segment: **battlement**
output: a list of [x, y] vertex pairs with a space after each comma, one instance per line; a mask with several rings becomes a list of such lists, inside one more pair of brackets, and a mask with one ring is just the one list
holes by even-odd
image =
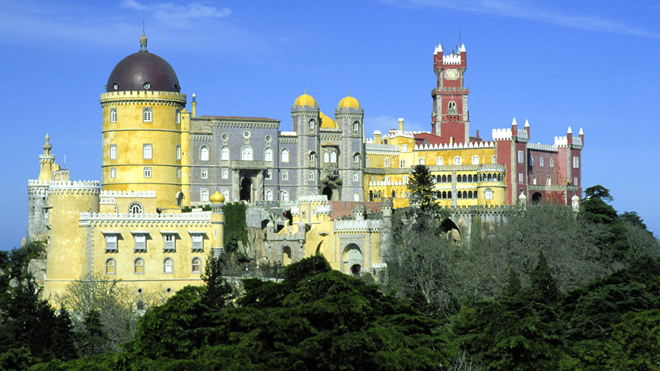
[[[566, 135], [562, 137], [555, 137], [555, 146], [560, 147], [567, 147], [568, 143], [568, 139]], [[572, 144], [578, 146], [582, 146], [582, 139], [579, 137], [572, 136]]]
[[371, 181], [369, 182], [369, 186], [404, 186], [408, 184], [408, 182], [400, 181], [388, 181], [384, 180], [382, 181]]
[[459, 149], [482, 148], [495, 148], [495, 142], [470, 142], [466, 144], [461, 143], [439, 144], [433, 144], [415, 145], [413, 151], [429, 150], [450, 149]]
[[182, 93], [175, 92], [157, 91], [115, 91], [111, 92], [102, 93], [100, 96], [101, 101], [108, 100], [122, 100], [128, 98], [143, 98], [165, 100], [169, 100], [186, 101], [186, 95]]
[[105, 190], [107, 191], [101, 191], [100, 196], [103, 197], [108, 197], [121, 198], [119, 197], [130, 198], [136, 197], [145, 198], [147, 197], [152, 198], [156, 198], [156, 191], [152, 190], [144, 191], [111, 191]]
[[37, 186], [42, 186], [48, 187], [50, 184], [50, 180], [28, 179], [28, 187]]
[[383, 220], [335, 220], [334, 224], [334, 228], [336, 233], [348, 233], [352, 234], [371, 233], [378, 233], [383, 226]]
[[447, 55], [443, 55], [443, 64], [456, 65], [460, 65], [462, 60], [460, 54], [455, 54], [454, 53]]
[[[512, 140], [512, 132], [511, 128], [505, 128], [503, 129], [492, 129], [492, 136], [494, 141], [501, 140]], [[517, 138], [529, 139], [526, 129], [517, 129], [516, 134]]]
[[135, 226], [148, 227], [152, 226], [165, 227], [183, 226], [200, 227], [211, 226], [212, 211], [194, 211], [189, 213], [170, 213], [166, 214], [150, 213], [102, 213], [84, 212], [80, 213], [79, 226], [89, 226], [93, 227], [106, 226]]
[[365, 146], [366, 151], [375, 152], [381, 152], [398, 153], [399, 151], [399, 146], [395, 145], [381, 144], [377, 144], [373, 143], [373, 139], [372, 142], [367, 142]]
[[305, 196], [302, 196], [298, 197], [298, 202], [300, 205], [305, 204], [318, 204], [327, 205], [328, 200], [326, 195], [309, 195]]
[[545, 151], [552, 152], [557, 152], [557, 145], [549, 145], [538, 143], [528, 143], [527, 146], [528, 149]]

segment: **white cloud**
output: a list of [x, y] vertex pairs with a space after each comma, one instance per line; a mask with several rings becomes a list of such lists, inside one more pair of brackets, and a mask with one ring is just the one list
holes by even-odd
[[171, 3], [162, 3], [151, 5], [145, 5], [135, 0], [123, 0], [121, 6], [125, 8], [149, 12], [158, 20], [188, 20], [204, 18], [224, 18], [230, 16], [233, 12], [228, 8], [218, 8], [198, 2], [194, 2], [184, 5], [179, 5]]
[[[390, 129], [398, 130], [399, 126], [398, 118], [385, 115], [379, 116], [368, 116], [364, 118], [365, 129], [365, 133], [368, 138], [373, 138], [373, 130], [379, 130], [383, 134], [387, 134]], [[404, 131], [429, 131], [428, 125], [421, 125], [415, 122], [404, 120]]]
[[417, 8], [424, 7], [440, 8], [494, 15], [505, 17], [526, 19], [555, 25], [592, 31], [634, 35], [643, 37], [660, 38], [660, 34], [633, 27], [618, 21], [596, 16], [567, 14], [556, 10], [536, 6], [531, 2], [516, 0], [471, 0], [459, 1], [437, 0], [383, 0], [384, 2], [392, 5]]

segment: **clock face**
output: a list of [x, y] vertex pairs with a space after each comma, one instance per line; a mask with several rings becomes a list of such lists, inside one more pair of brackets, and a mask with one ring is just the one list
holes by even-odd
[[114, 90], [118, 90], [119, 86], [116, 82], [113, 86]]
[[146, 89], [150, 89], [151, 86], [149, 82], [145, 82], [143, 86], [145, 90]]
[[454, 80], [458, 79], [459, 75], [459, 73], [457, 69], [450, 69], [445, 72], [445, 76], [447, 80]]

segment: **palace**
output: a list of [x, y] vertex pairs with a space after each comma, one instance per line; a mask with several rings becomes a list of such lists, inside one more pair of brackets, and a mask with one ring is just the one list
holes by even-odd
[[[527, 121], [520, 130], [515, 119], [508, 128], [493, 129], [490, 142], [469, 134], [468, 88], [463, 85], [467, 63], [465, 46], [445, 56], [440, 45], [436, 48], [432, 65], [437, 78], [432, 94], [433, 106], [430, 132], [404, 131], [404, 119], [399, 119], [398, 130], [375, 131], [372, 138], [365, 137], [364, 112], [357, 99], [349, 95], [340, 100], [332, 118], [323, 113], [314, 98], [306, 93], [296, 98], [291, 109], [292, 130], [280, 130], [280, 120], [258, 117], [198, 116], [196, 96], [192, 94], [191, 111], [186, 110], [187, 96], [182, 93], [176, 73], [168, 62], [147, 50], [147, 37], [140, 37], [140, 50], [120, 61], [112, 71], [100, 99], [102, 110], [102, 181], [70, 181], [69, 171], [57, 165], [46, 134], [38, 179], [28, 181], [29, 208], [28, 241], [47, 241], [48, 253], [44, 294], [48, 297], [62, 291], [68, 283], [93, 272], [120, 279], [142, 293], [163, 290], [169, 294], [188, 284], [199, 284], [206, 256], [223, 252], [224, 202], [247, 202], [249, 226], [257, 236], [248, 256], [271, 263], [295, 261], [320, 251], [335, 269], [348, 273], [373, 272], [384, 267], [384, 253], [389, 245], [392, 209], [409, 206], [408, 179], [412, 165], [428, 165], [441, 195], [440, 204], [453, 210], [454, 215], [466, 215], [461, 209], [469, 208], [493, 216], [493, 210], [528, 199], [535, 204], [543, 201], [570, 205], [581, 195], [580, 158], [584, 134], [574, 137], [570, 128], [552, 144], [530, 144], [530, 126]], [[282, 212], [290, 212], [291, 219], [282, 218]]]

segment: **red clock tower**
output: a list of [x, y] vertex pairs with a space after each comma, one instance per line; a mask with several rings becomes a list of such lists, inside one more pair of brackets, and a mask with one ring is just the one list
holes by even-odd
[[432, 133], [441, 137], [444, 143], [466, 143], [470, 141], [469, 133], [468, 88], [464, 87], [464, 75], [466, 68], [466, 51], [464, 45], [459, 48], [458, 53], [453, 52], [448, 55], [443, 55], [442, 45], [437, 45], [434, 54], [434, 71], [437, 77], [437, 87], [432, 90], [433, 103], [432, 118]]

